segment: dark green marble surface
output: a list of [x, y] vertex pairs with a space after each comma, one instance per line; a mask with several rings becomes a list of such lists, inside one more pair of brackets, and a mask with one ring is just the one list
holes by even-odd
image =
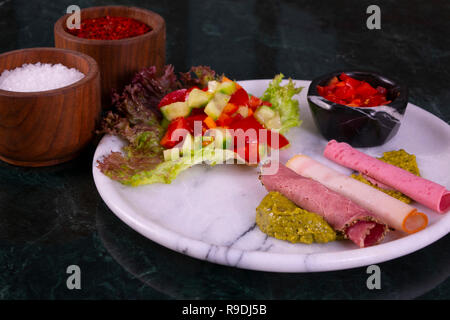
[[[411, 299], [448, 299], [450, 295], [450, 239], [448, 235], [430, 246], [404, 257], [379, 264], [382, 272], [382, 290], [368, 290], [366, 286], [366, 268], [358, 268], [344, 271], [304, 274], [280, 274], [250, 271], [221, 266], [183, 256], [158, 245], [136, 233], [115, 217], [98, 195], [91, 174], [91, 163], [95, 146], [95, 142], [78, 158], [68, 163], [52, 167], [35, 169], [15, 167], [0, 161], [0, 299], [315, 299]], [[118, 4], [141, 6], [159, 12], [167, 21], [167, 62], [175, 65], [177, 70], [186, 71], [191, 65], [204, 64], [238, 79], [270, 78], [279, 71], [295, 79], [308, 79], [336, 69], [371, 69], [404, 81], [410, 87], [410, 100], [450, 124], [450, 92], [448, 82], [450, 71], [450, 2], [445, 0], [425, 1], [377, 1], [382, 13], [381, 30], [367, 30], [365, 9], [373, 1], [224, 1], [94, 1], [80, 0], [75, 3], [83, 8], [95, 5]], [[74, 0], [39, 1], [21, 0], [2, 0], [0, 4], [0, 52], [26, 47], [53, 46], [53, 24]], [[66, 268], [73, 264], [79, 265], [82, 272], [82, 290], [68, 290], [66, 286]]]

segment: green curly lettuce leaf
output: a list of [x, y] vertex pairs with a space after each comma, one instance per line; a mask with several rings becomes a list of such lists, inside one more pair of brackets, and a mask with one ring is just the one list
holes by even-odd
[[[191, 155], [178, 158], [179, 159], [165, 161], [154, 165], [152, 169], [146, 170], [142, 170], [138, 163], [132, 166], [120, 152], [113, 152], [112, 155], [115, 160], [120, 162], [113, 163], [114, 170], [109, 170], [112, 168], [106, 168], [103, 172], [108, 176], [126, 185], [135, 186], [158, 183], [170, 184], [180, 173], [193, 166], [205, 162], [212, 166], [235, 158], [235, 154], [232, 150], [215, 149], [211, 147], [207, 147], [194, 151]], [[108, 162], [103, 161], [100, 165], [105, 166]], [[112, 158], [110, 154], [109, 162]]]
[[280, 130], [282, 134], [286, 133], [290, 128], [298, 126], [301, 124], [299, 109], [299, 104], [297, 100], [292, 98], [293, 96], [300, 93], [303, 87], [297, 87], [296, 89], [294, 82], [289, 77], [287, 85], [282, 86], [281, 83], [284, 77], [285, 76], [281, 73], [274, 77], [274, 78], [271, 82], [261, 98], [262, 100], [270, 102], [275, 110], [279, 112], [282, 126]]

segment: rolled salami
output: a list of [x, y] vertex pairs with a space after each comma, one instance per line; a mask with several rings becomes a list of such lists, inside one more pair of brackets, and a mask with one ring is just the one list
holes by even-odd
[[278, 191], [296, 204], [302, 208], [320, 215], [336, 230], [342, 232], [346, 237], [361, 247], [367, 247], [379, 243], [384, 237], [389, 227], [384, 223], [380, 222], [376, 216], [339, 194], [327, 188], [318, 182], [300, 175], [296, 173], [280, 163], [276, 174], [264, 174], [264, 166], [262, 169], [262, 174], [260, 178], [263, 184], [268, 191]]
[[304, 155], [297, 155], [290, 159], [286, 165], [291, 169], [297, 173], [321, 183], [330, 189], [346, 197], [375, 215], [384, 222], [394, 229], [401, 230], [407, 233], [414, 233], [423, 229], [428, 223], [428, 217], [423, 213], [417, 211], [417, 209], [378, 190], [357, 180], [336, 171]]
[[443, 186], [431, 181], [413, 174], [405, 170], [372, 157], [361, 152], [344, 143], [339, 143], [332, 139], [327, 145], [324, 151], [324, 156], [329, 159], [341, 165], [360, 172], [364, 175], [368, 176], [404, 194], [414, 200], [439, 213], [443, 213], [449, 210], [450, 206], [450, 192]]

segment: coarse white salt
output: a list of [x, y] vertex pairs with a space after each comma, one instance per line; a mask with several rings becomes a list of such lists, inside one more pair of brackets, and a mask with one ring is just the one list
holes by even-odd
[[52, 90], [66, 86], [81, 80], [85, 75], [75, 68], [69, 68], [61, 64], [38, 63], [32, 64], [25, 64], [12, 70], [4, 70], [0, 76], [0, 89], [18, 92], [32, 92]]

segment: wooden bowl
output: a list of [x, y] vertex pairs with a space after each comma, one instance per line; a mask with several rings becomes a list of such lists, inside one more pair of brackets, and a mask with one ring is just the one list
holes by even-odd
[[11, 164], [32, 167], [52, 165], [70, 160], [76, 156], [89, 142], [93, 138], [95, 127], [101, 113], [100, 88], [100, 73], [97, 64], [93, 58], [81, 53], [68, 50], [52, 48], [32, 48], [8, 52], [0, 55], [0, 73], [21, 66], [25, 63], [35, 63], [39, 62], [55, 64], [60, 63], [70, 68], [75, 68], [85, 74], [84, 78], [70, 85], [52, 90], [36, 92], [17, 92], [0, 90], [0, 159]]
[[150, 26], [152, 30], [142, 35], [134, 37], [117, 40], [96, 40], [81, 38], [73, 35], [67, 32], [66, 21], [70, 15], [66, 15], [62, 17], [55, 23], [54, 27], [55, 47], [69, 49], [79, 51], [89, 55], [95, 59], [99, 65], [101, 74], [102, 100], [104, 107], [109, 107], [111, 103], [111, 92], [113, 88], [121, 91], [126, 84], [130, 83], [134, 74], [146, 67], [155, 66], [160, 73], [165, 63], [165, 42], [166, 38], [165, 21], [161, 16], [151, 11], [135, 7], [117, 6], [104, 6], [102, 7], [92, 7], [81, 10], [81, 19], [97, 18], [107, 16], [116, 16], [133, 18]]

